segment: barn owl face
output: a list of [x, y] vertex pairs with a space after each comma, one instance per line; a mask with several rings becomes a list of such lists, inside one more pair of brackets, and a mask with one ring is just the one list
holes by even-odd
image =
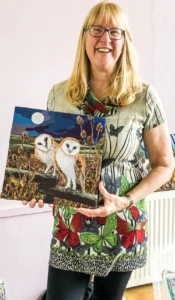
[[53, 139], [52, 136], [51, 136], [47, 134], [42, 134], [35, 139], [35, 144], [38, 149], [42, 151], [47, 152], [49, 150], [53, 143]]
[[68, 138], [66, 139], [62, 142], [61, 148], [63, 152], [67, 155], [71, 156], [75, 156], [79, 153], [80, 149], [80, 145], [78, 141], [78, 140]]

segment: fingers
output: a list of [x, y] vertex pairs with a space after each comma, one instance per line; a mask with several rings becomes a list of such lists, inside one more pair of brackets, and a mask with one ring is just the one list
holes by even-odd
[[110, 194], [108, 192], [105, 188], [102, 181], [99, 183], [99, 188], [100, 192], [104, 198], [108, 198]]
[[96, 209], [79, 208], [73, 208], [78, 212], [89, 217], [104, 217], [108, 215], [109, 214], [106, 207], [104, 206], [102, 206]]
[[42, 199], [39, 199], [38, 202], [38, 207], [41, 208], [44, 206], [44, 203]]
[[[30, 204], [29, 205], [30, 208], [34, 208], [35, 207], [37, 202], [36, 199], [33, 199], [30, 201], [23, 200], [22, 203], [24, 205]], [[44, 203], [42, 199], [39, 199], [38, 202], [38, 207], [41, 208], [44, 206]]]
[[36, 205], [36, 199], [32, 199], [29, 203], [29, 207], [32, 208], [34, 208]]
[[27, 205], [28, 203], [28, 201], [24, 200], [22, 202], [23, 205]]

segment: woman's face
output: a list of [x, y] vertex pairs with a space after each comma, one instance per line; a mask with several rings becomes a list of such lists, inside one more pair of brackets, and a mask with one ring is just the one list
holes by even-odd
[[[86, 53], [90, 61], [91, 67], [91, 71], [99, 71], [106, 72], [110, 74], [114, 71], [117, 61], [121, 55], [124, 38], [123, 36], [122, 39], [118, 40], [111, 39], [108, 32], [106, 30], [104, 33], [101, 37], [94, 37], [90, 35], [89, 30], [87, 30], [86, 35], [86, 42], [85, 46], [86, 50]], [[101, 24], [96, 24], [108, 29], [111, 28], [116, 28], [116, 26], [114, 26], [111, 22], [108, 27], [103, 21]]]

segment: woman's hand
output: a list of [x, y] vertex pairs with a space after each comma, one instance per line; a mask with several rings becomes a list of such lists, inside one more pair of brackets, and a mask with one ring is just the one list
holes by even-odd
[[74, 209], [78, 211], [78, 212], [89, 217], [104, 217], [115, 212], [122, 210], [128, 207], [129, 203], [129, 201], [126, 197], [122, 196], [122, 197], [108, 193], [106, 189], [104, 188], [103, 183], [104, 182], [100, 182], [99, 185], [99, 189], [101, 194], [102, 194], [104, 201], [104, 205], [99, 207], [95, 209], [77, 208]]
[[[30, 202], [23, 200], [22, 203], [23, 205], [27, 205], [29, 202], [29, 206], [30, 208], [34, 208], [35, 207], [37, 202], [36, 199], [32, 199]], [[44, 206], [44, 203], [42, 199], [39, 199], [38, 202], [38, 207], [41, 208]]]

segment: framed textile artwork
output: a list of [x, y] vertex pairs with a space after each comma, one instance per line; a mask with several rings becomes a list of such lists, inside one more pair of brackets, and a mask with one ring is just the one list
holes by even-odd
[[104, 118], [87, 116], [21, 107], [15, 107], [13, 120], [9, 143], [9, 147], [1, 197], [5, 199], [20, 200], [43, 199], [45, 203], [58, 203], [71, 206], [96, 207], [100, 199], [99, 195], [98, 186], [100, 179], [105, 130], [106, 128], [106, 119]]

